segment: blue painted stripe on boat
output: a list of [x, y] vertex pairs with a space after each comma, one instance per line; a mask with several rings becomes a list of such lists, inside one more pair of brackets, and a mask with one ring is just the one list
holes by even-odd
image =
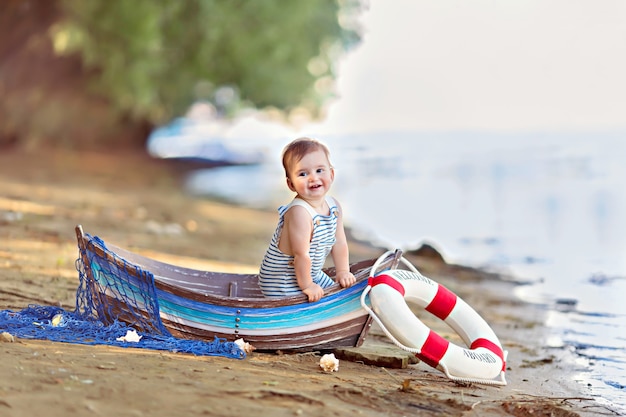
[[[201, 324], [208, 325], [222, 325], [226, 323], [230, 328], [234, 325], [236, 316], [240, 318], [239, 329], [281, 329], [311, 325], [320, 321], [337, 318], [361, 309], [359, 300], [360, 294], [359, 285], [337, 294], [323, 298], [321, 302], [304, 305], [279, 307], [268, 309], [238, 308], [208, 305], [203, 303], [195, 302], [168, 294], [159, 294], [159, 304], [163, 313]], [[235, 313], [240, 309], [240, 314]]]
[[[145, 293], [140, 290], [141, 285], [138, 283], [142, 282], [136, 278], [129, 275], [124, 279], [117, 275], [105, 269], [97, 262], [92, 261], [90, 265], [93, 273], [94, 279], [98, 285], [102, 286], [114, 293], [118, 293], [122, 296], [128, 296], [128, 294], [133, 294], [133, 299], [142, 303], [151, 303], [152, 300], [147, 300], [140, 295]], [[121, 290], [125, 290], [126, 294], [121, 294]]]
[[221, 313], [232, 314], [239, 310], [240, 314], [248, 317], [273, 315], [276, 314], [285, 314], [293, 312], [308, 313], [316, 310], [322, 307], [326, 308], [333, 303], [353, 297], [358, 293], [359, 297], [362, 290], [366, 285], [366, 282], [360, 282], [354, 286], [343, 290], [339, 293], [324, 297], [318, 303], [307, 303], [269, 308], [265, 307], [261, 308], [253, 308], [241, 306], [234, 307], [228, 306], [221, 306], [192, 300], [182, 297], [157, 289], [157, 295], [160, 300], [164, 300], [171, 304], [178, 305], [189, 308], [196, 309], [202, 312], [219, 314]]
[[238, 323], [240, 329], [281, 329], [312, 325], [321, 321], [333, 319], [360, 310], [360, 305], [354, 300], [347, 304], [336, 306], [330, 309], [318, 308], [305, 314], [299, 313], [290, 313], [258, 316], [253, 318], [244, 315], [230, 314], [222, 314], [218, 315], [209, 313], [200, 314], [195, 310], [187, 309], [183, 309], [177, 304], [168, 305], [167, 302], [161, 301], [161, 311], [184, 320], [195, 322], [199, 324], [210, 325], [226, 325], [226, 327], [234, 327], [236, 317], [240, 319]]
[[[368, 282], [362, 281], [353, 286], [323, 298], [319, 302], [276, 307], [271, 308], [229, 307], [195, 301], [156, 289], [156, 293], [161, 313], [165, 314], [202, 325], [209, 326], [233, 328], [237, 317], [240, 330], [264, 330], [294, 328], [302, 326], [308, 326], [326, 320], [331, 320], [361, 310], [360, 294]], [[101, 285], [115, 288], [117, 284], [127, 289], [129, 293], [136, 294], [143, 293], [138, 289], [144, 284], [137, 278], [125, 273], [123, 277], [106, 270], [97, 262], [92, 261], [91, 265], [96, 281]], [[152, 300], [138, 299], [141, 303], [148, 304]], [[103, 260], [108, 266], [109, 263]]]

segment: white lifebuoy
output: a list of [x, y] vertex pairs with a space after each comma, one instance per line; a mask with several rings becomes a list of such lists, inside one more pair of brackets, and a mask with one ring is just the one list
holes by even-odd
[[[401, 258], [412, 270], [393, 269], [376, 274], [376, 263], [372, 269], [369, 282], [361, 297], [361, 304], [396, 345], [415, 354], [420, 360], [444, 373], [452, 380], [462, 382], [472, 382], [496, 385], [506, 385], [505, 375], [506, 359], [507, 355], [494, 332], [481, 316], [464, 301], [445, 287], [419, 273], [409, 262]], [[469, 348], [464, 348], [450, 342], [429, 328], [411, 311], [410, 306], [424, 309], [445, 322], [457, 333]], [[372, 309], [366, 304], [365, 297], [369, 294]]]

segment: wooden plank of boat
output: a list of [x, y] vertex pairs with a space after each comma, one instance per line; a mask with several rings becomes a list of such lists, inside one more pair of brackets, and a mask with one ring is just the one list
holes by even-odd
[[[109, 312], [99, 319], [106, 322], [116, 318], [131, 324], [140, 322], [135, 315], [150, 316], [149, 303], [158, 306], [158, 319], [173, 336], [189, 339], [212, 340], [216, 336], [231, 341], [242, 338], [260, 350], [310, 351], [332, 349], [338, 347], [359, 347], [370, 328], [371, 318], [360, 305], [360, 296], [367, 283], [370, 269], [376, 260], [361, 261], [350, 266], [357, 279], [355, 286], [344, 289], [336, 285], [326, 290], [325, 296], [318, 303], [309, 303], [304, 295], [280, 298], [265, 298], [258, 287], [258, 276], [253, 274], [239, 274], [197, 270], [161, 262], [103, 242], [84, 233], [81, 226], [77, 226], [76, 231], [81, 258], [94, 304], [106, 308], [98, 309]], [[125, 305], [123, 292], [151, 286], [152, 295], [145, 299], [140, 297], [136, 307]], [[382, 263], [381, 269], [396, 267], [400, 253], [395, 253]], [[332, 276], [335, 270], [331, 268], [326, 271]], [[124, 289], [121, 293], [116, 287]]]

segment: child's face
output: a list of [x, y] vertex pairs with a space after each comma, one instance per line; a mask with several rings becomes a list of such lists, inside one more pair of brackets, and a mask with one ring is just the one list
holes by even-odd
[[289, 176], [287, 179], [287, 183], [290, 189], [295, 192], [301, 197], [305, 199], [311, 199], [324, 197], [329, 190], [334, 180], [334, 172], [324, 151], [320, 149], [309, 153], [291, 167]]

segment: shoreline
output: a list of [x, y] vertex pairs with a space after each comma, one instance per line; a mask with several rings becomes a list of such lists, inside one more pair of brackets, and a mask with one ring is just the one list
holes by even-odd
[[[273, 409], [274, 415], [290, 415], [302, 408], [301, 414], [333, 410], [339, 415], [379, 415], [383, 410], [373, 398], [381, 390], [384, 405], [395, 401], [398, 413], [436, 414], [427, 407], [453, 415], [547, 415], [548, 410], [564, 416], [619, 415], [593, 399], [591, 393], [574, 380], [576, 371], [571, 352], [543, 346], [547, 333], [542, 326], [546, 311], [540, 306], [524, 303], [513, 294], [514, 284], [484, 271], [408, 254], [421, 272], [451, 289], [477, 310], [492, 327], [509, 353], [507, 363], [507, 387], [497, 388], [473, 384], [466, 387], [450, 382], [439, 372], [419, 363], [397, 371], [341, 360], [340, 371], [331, 375], [321, 374], [314, 355], [278, 355], [254, 353], [242, 362], [216, 358], [192, 358], [182, 355], [26, 340], [0, 344], [5, 352], [2, 374], [10, 377], [0, 381], [0, 409], [7, 408], [9, 415], [31, 414], [57, 403], [53, 417], [78, 406], [125, 416], [123, 404], [132, 403], [141, 414], [167, 415], [177, 410], [163, 403], [158, 411], [131, 398], [155, 392], [193, 413], [174, 397], [195, 398], [196, 404], [205, 401], [222, 416]], [[254, 270], [275, 228], [275, 213], [239, 207], [219, 202], [182, 195], [176, 175], [143, 155], [79, 153], [58, 150], [50, 152], [13, 152], [0, 155], [0, 262], [0, 309], [20, 310], [30, 303], [58, 303], [66, 309], [72, 308], [77, 276], [73, 263], [77, 255], [73, 226], [82, 224], [86, 231], [114, 244], [171, 262], [210, 268], [232, 268], [241, 272]], [[375, 257], [381, 249], [350, 238], [351, 259]], [[107, 386], [121, 378], [137, 386], [131, 389], [107, 391]], [[450, 340], [456, 336], [433, 320], [424, 322]], [[221, 393], [234, 404], [231, 408], [219, 405], [219, 396], [206, 395], [206, 389]], [[390, 343], [373, 328], [365, 343]], [[115, 361], [115, 372], [102, 371], [90, 356], [100, 357], [100, 365]], [[187, 380], [196, 382], [185, 385], [173, 364], [188, 371]], [[411, 380], [409, 392], [400, 392], [398, 381]], [[45, 399], [37, 406], [27, 399], [34, 393]], [[181, 382], [168, 396], [168, 381]], [[94, 384], [78, 384], [72, 375], [81, 380], [94, 380]], [[104, 402], [119, 402], [118, 409]]]

